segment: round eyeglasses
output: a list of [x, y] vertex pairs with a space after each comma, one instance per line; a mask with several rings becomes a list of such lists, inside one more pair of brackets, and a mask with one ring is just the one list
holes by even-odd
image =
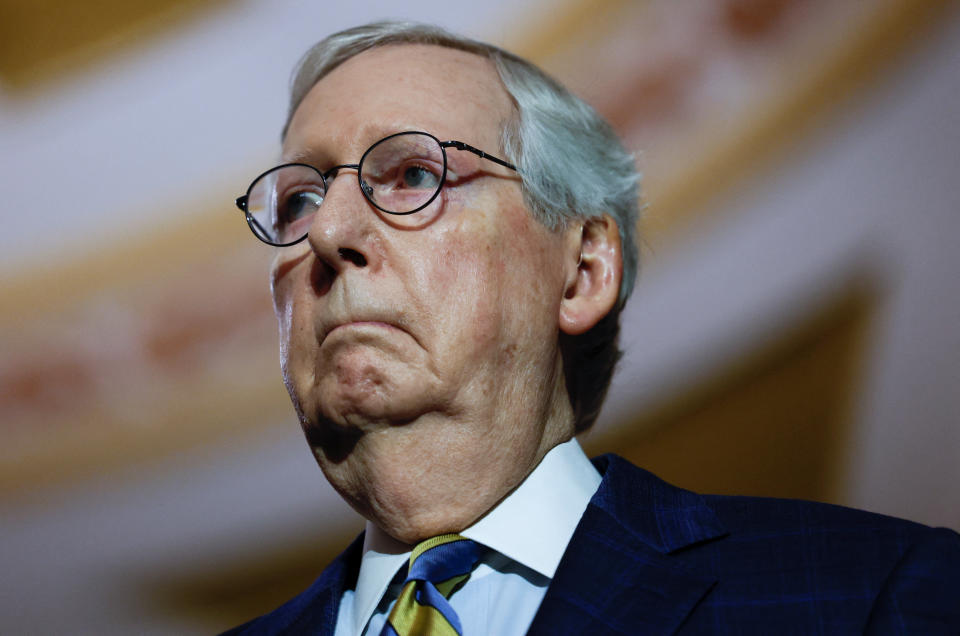
[[424, 209], [436, 199], [445, 182], [447, 171], [446, 147], [467, 151], [515, 171], [514, 165], [460, 141], [440, 141], [428, 132], [408, 131], [390, 135], [376, 142], [364, 152], [358, 164], [337, 165], [324, 172], [305, 163], [291, 163], [280, 165], [261, 174], [253, 180], [246, 194], [236, 199], [236, 205], [244, 212], [248, 225], [258, 239], [273, 246], [288, 246], [302, 241], [306, 236], [315, 214], [323, 202], [327, 191], [327, 181], [342, 168], [356, 169], [360, 189], [367, 200], [380, 211], [395, 215], [409, 215]]

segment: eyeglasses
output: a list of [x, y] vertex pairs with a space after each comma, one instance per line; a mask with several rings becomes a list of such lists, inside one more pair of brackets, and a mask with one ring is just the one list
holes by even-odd
[[335, 166], [324, 172], [304, 163], [287, 163], [271, 169], [254, 178], [246, 194], [236, 199], [236, 205], [244, 212], [248, 225], [258, 239], [273, 246], [286, 246], [296, 244], [305, 238], [315, 214], [322, 204], [328, 189], [328, 180], [343, 168], [356, 169], [360, 191], [372, 205], [383, 212], [395, 215], [409, 215], [424, 209], [434, 201], [443, 187], [447, 172], [446, 147], [467, 151], [515, 171], [514, 165], [460, 141], [441, 141], [426, 132], [408, 131], [390, 135], [376, 142], [365, 151], [358, 164], [346, 164]]

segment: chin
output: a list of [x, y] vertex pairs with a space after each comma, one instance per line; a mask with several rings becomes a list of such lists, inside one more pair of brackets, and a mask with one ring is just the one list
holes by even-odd
[[413, 405], [409, 391], [404, 397], [392, 397], [389, 391], [378, 390], [374, 391], [358, 390], [354, 387], [338, 387], [332, 392], [317, 391], [304, 405], [305, 409], [299, 413], [304, 430], [310, 432], [319, 439], [330, 437], [360, 437], [366, 434], [381, 430], [405, 425], [424, 413], [424, 409], [416, 407], [423, 405], [420, 399]]
[[341, 426], [348, 427], [362, 426], [364, 422], [374, 422], [392, 419], [392, 412], [397, 401], [394, 397], [395, 389], [392, 382], [383, 377], [382, 373], [366, 373], [353, 377], [347, 383], [336, 377], [329, 377], [321, 380], [316, 392], [316, 407], [323, 417], [331, 419]]

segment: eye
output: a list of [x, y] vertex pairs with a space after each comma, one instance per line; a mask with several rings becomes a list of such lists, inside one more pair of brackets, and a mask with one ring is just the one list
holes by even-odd
[[300, 191], [291, 193], [286, 196], [278, 210], [279, 225], [289, 224], [303, 218], [308, 217], [315, 213], [323, 201], [323, 197], [320, 193], [312, 191]]
[[421, 189], [435, 189], [439, 184], [440, 177], [421, 165], [414, 165], [404, 168], [402, 176], [402, 187]]

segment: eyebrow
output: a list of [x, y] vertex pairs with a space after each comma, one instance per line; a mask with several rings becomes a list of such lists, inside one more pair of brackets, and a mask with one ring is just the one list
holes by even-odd
[[[305, 163], [321, 170], [342, 163], [348, 163], [359, 162], [360, 156], [343, 158], [343, 162], [330, 159], [331, 153], [322, 148], [305, 148], [289, 154], [281, 153], [280, 160], [286, 163]], [[379, 123], [369, 123], [361, 127], [357, 135], [361, 139], [369, 139], [361, 152], [365, 151], [374, 143], [392, 134], [407, 131], [419, 131], [432, 132], [427, 128], [409, 123], [402, 123], [394, 122], [389, 124]]]
[[319, 168], [326, 163], [331, 165], [334, 163], [330, 159], [331, 153], [329, 153], [325, 147], [317, 147], [313, 147], [301, 148], [289, 153], [282, 150], [278, 159], [285, 163], [304, 163]]
[[327, 154], [318, 151], [310, 150], [298, 151], [290, 154], [282, 153], [281, 154], [278, 160], [284, 163], [304, 163], [316, 167], [321, 167], [315, 164], [325, 163], [317, 160]]

